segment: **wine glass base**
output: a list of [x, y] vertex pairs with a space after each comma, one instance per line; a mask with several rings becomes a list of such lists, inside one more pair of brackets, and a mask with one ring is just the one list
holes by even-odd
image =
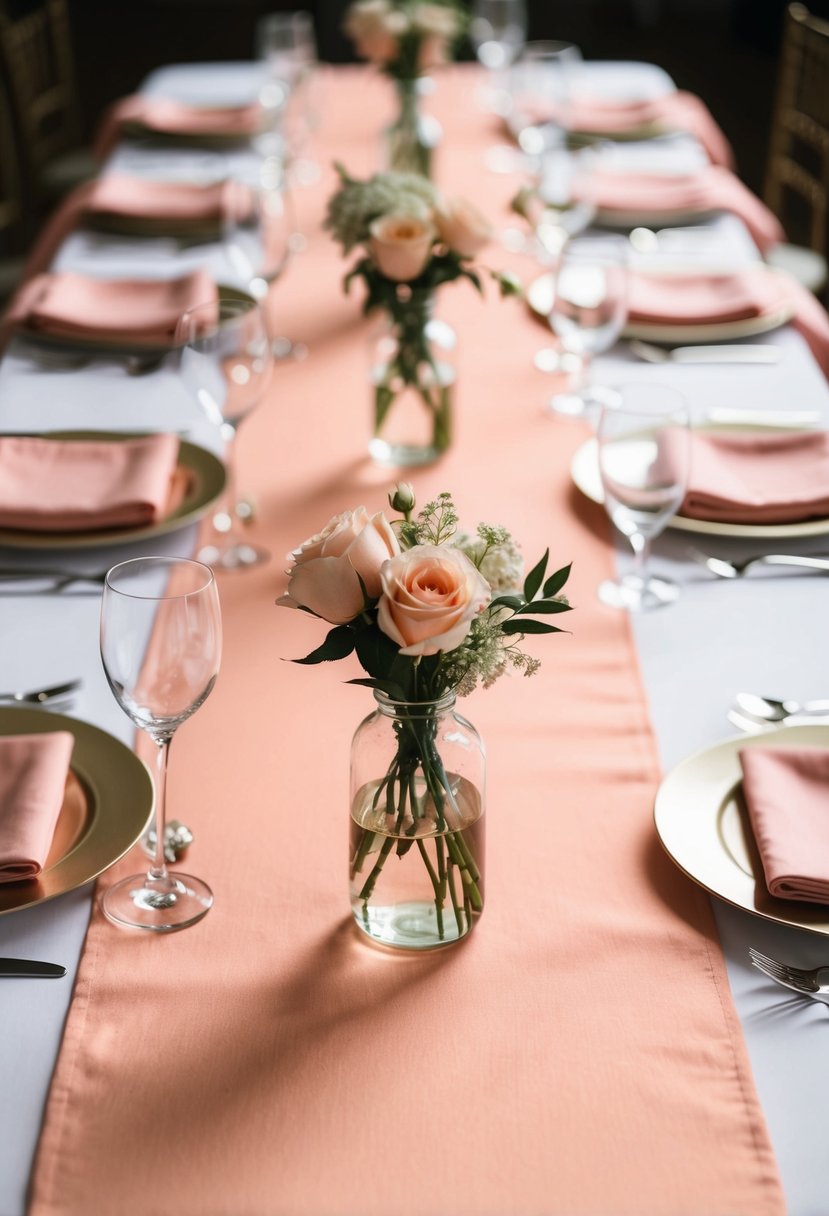
[[150, 880], [145, 873], [121, 880], [106, 890], [101, 901], [102, 910], [111, 922], [122, 927], [144, 929], [159, 933], [176, 931], [192, 925], [206, 915], [213, 903], [213, 894], [209, 887], [197, 878], [177, 872], [169, 875], [166, 883]]
[[220, 546], [213, 544], [205, 545], [197, 554], [198, 559], [215, 570], [232, 571], [251, 568], [268, 562], [271, 556], [268, 550], [244, 541], [234, 541], [229, 544]]
[[631, 574], [625, 576], [618, 581], [606, 580], [599, 585], [597, 594], [600, 601], [610, 606], [633, 612], [648, 611], [671, 604], [677, 600], [679, 595], [679, 587], [675, 582], [659, 577], [651, 576], [644, 578]]

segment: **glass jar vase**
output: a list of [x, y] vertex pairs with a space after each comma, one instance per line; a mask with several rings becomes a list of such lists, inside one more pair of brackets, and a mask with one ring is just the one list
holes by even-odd
[[431, 463], [447, 450], [452, 440], [453, 401], [456, 376], [457, 336], [451, 326], [433, 316], [433, 296], [431, 292], [414, 290], [402, 283], [397, 289], [399, 302], [393, 313], [387, 314], [380, 334], [372, 339], [370, 355], [370, 380], [372, 395], [372, 433], [368, 451], [376, 462], [385, 466], [414, 467]]
[[437, 701], [415, 702], [397, 701], [375, 690], [376, 708], [357, 728], [351, 748], [350, 891], [353, 914], [358, 928], [376, 943], [409, 951], [439, 948], [463, 939], [480, 919], [484, 904], [485, 749], [476, 729], [456, 712], [454, 692]]
[[399, 172], [415, 173], [427, 178], [433, 177], [434, 157], [442, 135], [441, 127], [435, 118], [421, 113], [419, 103], [421, 78], [395, 80], [398, 111], [396, 120], [384, 130], [385, 158], [388, 169]]

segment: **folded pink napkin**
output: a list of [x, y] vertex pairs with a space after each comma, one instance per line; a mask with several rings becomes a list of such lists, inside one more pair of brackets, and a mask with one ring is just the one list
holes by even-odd
[[22, 285], [3, 319], [3, 327], [51, 336], [153, 347], [172, 345], [179, 319], [185, 311], [198, 305], [214, 302], [218, 320], [218, 290], [207, 272], [200, 269], [180, 278], [169, 280], [104, 280], [69, 272], [40, 274]]
[[628, 315], [631, 321], [650, 324], [691, 325], [724, 323], [762, 317], [778, 311], [790, 303], [785, 279], [761, 265], [752, 265], [727, 274], [683, 273], [661, 275], [642, 273], [630, 273]]
[[48, 855], [63, 800], [74, 739], [68, 730], [28, 735], [7, 736], [0, 738], [0, 883], [32, 879], [40, 873]]
[[769, 893], [780, 898], [829, 904], [829, 750], [812, 747], [757, 746], [740, 749], [739, 756], [743, 774], [743, 790]]
[[659, 133], [681, 131], [691, 134], [699, 141], [712, 163], [733, 167], [734, 159], [732, 149], [707, 107], [696, 95], [683, 91], [677, 91], [657, 98], [633, 100], [610, 99], [584, 95], [575, 95], [568, 104], [568, 125], [572, 131], [588, 134], [622, 135], [636, 131], [640, 127], [655, 127]]
[[763, 252], [785, 240], [785, 232], [774, 214], [729, 170], [717, 165], [710, 165], [693, 175], [680, 175], [649, 173], [632, 174], [598, 169], [575, 178], [572, 185], [573, 196], [580, 201], [589, 202], [611, 217], [616, 212], [626, 215], [664, 216], [666, 220], [676, 213], [702, 214], [719, 211], [733, 213], [743, 221], [759, 249]]
[[[750, 433], [693, 431], [691, 437], [690, 475], [688, 488], [680, 512], [683, 516], [710, 521], [752, 524], [769, 524], [797, 522], [816, 517], [829, 517], [829, 432]], [[668, 435], [666, 451], [669, 461], [673, 439]]]
[[162, 134], [183, 136], [204, 135], [224, 137], [233, 136], [251, 136], [261, 129], [263, 117], [262, 106], [257, 102], [233, 107], [200, 107], [168, 99], [134, 95], [119, 99], [104, 115], [94, 142], [96, 156], [102, 160], [109, 154], [120, 135], [123, 127], [136, 124], [150, 131]]
[[185, 235], [196, 229], [207, 237], [218, 234], [226, 221], [244, 219], [253, 209], [253, 197], [249, 186], [232, 180], [203, 184], [184, 182], [156, 181], [114, 173], [82, 185], [66, 197], [49, 219], [27, 259], [24, 276], [29, 278], [48, 269], [58, 249], [69, 233], [86, 222], [112, 222], [118, 218], [129, 221], [132, 229], [140, 220], [142, 233], [150, 234], [155, 230], [162, 234]]
[[89, 440], [58, 440], [36, 437], [7, 435], [0, 438], [0, 527], [33, 531], [72, 532], [145, 526], [161, 521], [181, 499], [183, 490], [177, 468], [179, 441], [175, 435], [163, 433], [119, 441]]

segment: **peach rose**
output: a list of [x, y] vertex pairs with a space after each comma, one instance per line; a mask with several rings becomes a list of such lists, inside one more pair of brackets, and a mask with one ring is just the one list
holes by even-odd
[[483, 609], [491, 598], [490, 588], [473, 563], [459, 550], [447, 545], [435, 546], [419, 545], [386, 561], [381, 570], [382, 593], [378, 606], [378, 625], [383, 632], [399, 645], [401, 654], [414, 656], [427, 655], [455, 649], [466, 639], [472, 621]]
[[331, 518], [322, 531], [304, 542], [288, 556], [293, 562], [288, 589], [278, 602], [284, 606], [305, 608], [333, 624], [347, 623], [359, 615], [364, 603], [361, 578], [369, 596], [375, 598], [382, 592], [380, 569], [383, 563], [400, 552], [396, 535], [382, 511], [370, 517], [363, 506]]
[[458, 33], [458, 22], [455, 12], [445, 5], [424, 3], [415, 8], [412, 20], [413, 27], [421, 36], [418, 58], [418, 70], [423, 73], [447, 63], [450, 57], [450, 45]]
[[441, 239], [454, 251], [462, 257], [473, 257], [492, 239], [493, 229], [490, 223], [476, 207], [465, 199], [457, 197], [440, 201], [433, 214], [435, 223]]
[[423, 271], [431, 256], [432, 246], [435, 236], [435, 229], [429, 221], [416, 216], [406, 215], [386, 215], [375, 220], [370, 226], [369, 251], [380, 272], [392, 281], [405, 282], [417, 278]]
[[395, 59], [399, 51], [399, 38], [409, 29], [406, 14], [391, 9], [386, 0], [358, 0], [348, 11], [343, 27], [346, 33], [353, 41], [358, 55], [374, 63], [382, 64]]

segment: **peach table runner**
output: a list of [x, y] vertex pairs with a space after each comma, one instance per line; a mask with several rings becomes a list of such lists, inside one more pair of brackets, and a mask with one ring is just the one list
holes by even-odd
[[[48, 1105], [34, 1178], [30, 1216], [143, 1215], [148, 1203], [183, 1216], [625, 1216], [781, 1216], [784, 1202], [707, 898], [663, 857], [650, 818], [659, 769], [628, 621], [596, 602], [595, 584], [613, 568], [609, 528], [599, 509], [578, 500], [569, 486], [568, 461], [584, 433], [541, 412], [550, 382], [532, 367], [539, 334], [518, 302], [479, 299], [465, 283], [443, 289], [439, 312], [460, 331], [456, 443], [440, 465], [411, 476], [421, 502], [445, 488], [453, 490], [465, 519], [506, 523], [532, 557], [549, 543], [557, 563], [573, 559], [571, 636], [539, 640], [542, 669], [532, 680], [506, 678], [462, 705], [489, 744], [488, 907], [470, 939], [458, 948], [415, 957], [380, 952], [356, 938], [347, 901], [347, 770], [351, 733], [372, 705], [370, 694], [343, 682], [360, 672], [348, 663], [306, 669], [284, 662], [319, 643], [318, 622], [277, 608], [283, 554], [345, 506], [382, 507], [391, 477], [367, 462], [366, 326], [356, 298], [341, 295], [343, 263], [319, 227], [336, 157], [358, 176], [375, 168], [379, 125], [391, 116], [391, 87], [361, 69], [324, 74], [323, 181], [300, 198], [309, 244], [272, 295], [275, 328], [309, 344], [309, 359], [278, 368], [269, 401], [244, 423], [239, 451], [241, 484], [259, 498], [255, 535], [276, 554], [270, 565], [220, 581], [226, 635], [223, 668], [213, 696], [173, 742], [168, 806], [197, 833], [185, 866], [209, 880], [217, 894], [214, 910], [193, 929], [161, 939], [119, 931], [94, 912]], [[485, 121], [473, 104], [480, 77], [459, 68], [442, 74], [433, 100], [446, 132], [436, 174], [451, 192], [477, 196], [501, 224], [516, 181], [484, 175]], [[138, 867], [135, 854], [102, 881]]]

